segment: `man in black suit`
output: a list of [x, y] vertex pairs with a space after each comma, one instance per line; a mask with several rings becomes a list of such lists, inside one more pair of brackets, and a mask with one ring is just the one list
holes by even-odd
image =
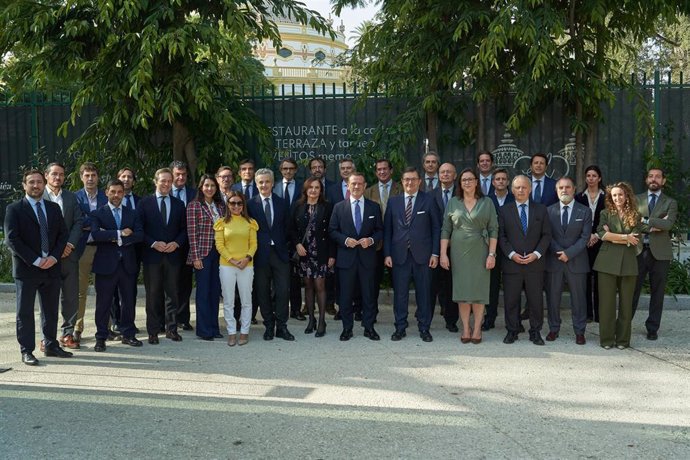
[[186, 215], [184, 203], [170, 194], [173, 182], [173, 173], [168, 167], [156, 170], [154, 182], [156, 189], [154, 194], [141, 199], [137, 211], [144, 230], [144, 247], [142, 257], [144, 272], [144, 282], [146, 289], [146, 303], [148, 344], [159, 344], [158, 334], [164, 321], [166, 332], [166, 337], [174, 341], [181, 341], [182, 337], [177, 333], [177, 326], [179, 265], [185, 263], [186, 256], [181, 249], [187, 241], [186, 222]]
[[429, 331], [432, 317], [429, 293], [431, 289], [431, 270], [438, 266], [441, 228], [439, 209], [432, 196], [419, 191], [421, 178], [415, 167], [409, 167], [403, 172], [402, 181], [404, 193], [390, 198], [384, 220], [384, 249], [385, 265], [392, 269], [394, 296], [395, 331], [391, 337], [392, 341], [399, 341], [406, 336], [410, 281], [414, 280], [417, 308], [416, 315], [420, 336], [424, 342], [432, 342], [433, 338]]
[[547, 281], [548, 286], [547, 304], [549, 332], [545, 340], [553, 341], [558, 338], [561, 324], [560, 309], [564, 280], [567, 281], [570, 293], [573, 330], [576, 336], [576, 344], [582, 345], [586, 344], [585, 333], [587, 318], [586, 287], [587, 274], [590, 270], [588, 255], [586, 249], [592, 229], [592, 214], [590, 209], [574, 200], [575, 192], [575, 183], [570, 177], [562, 177], [556, 184], [559, 202], [548, 207], [548, 213], [552, 237], [546, 260]]
[[257, 221], [259, 228], [257, 234], [257, 250], [254, 256], [254, 286], [257, 291], [257, 297], [265, 328], [264, 340], [272, 340], [274, 336], [289, 341], [294, 341], [294, 337], [287, 329], [290, 268], [289, 263], [287, 230], [289, 218], [289, 210], [284, 200], [273, 193], [274, 177], [272, 170], [265, 168], [260, 168], [256, 173], [255, 178], [258, 192], [252, 199], [247, 201], [248, 214]]
[[243, 193], [247, 201], [258, 194], [258, 190], [255, 181], [255, 165], [254, 161], [248, 158], [240, 160], [239, 167], [240, 181], [232, 185], [232, 190], [238, 191]]
[[530, 324], [530, 340], [536, 345], [545, 345], [540, 333], [543, 323], [543, 290], [545, 262], [544, 256], [549, 246], [551, 238], [551, 231], [545, 206], [530, 200], [531, 184], [530, 179], [522, 174], [513, 179], [512, 189], [516, 202], [502, 207], [499, 211], [499, 244], [502, 252], [504, 291], [505, 317], [507, 333], [503, 343], [512, 344], [518, 338], [519, 326], [519, 305], [521, 292], [524, 288], [529, 306]]
[[422, 156], [422, 165], [424, 173], [419, 189], [425, 192], [429, 192], [438, 187], [440, 182], [439, 179], [438, 172], [440, 165], [440, 157], [437, 152], [430, 150]]
[[[285, 200], [290, 210], [301, 195], [302, 189], [302, 181], [295, 179], [298, 167], [297, 162], [291, 158], [285, 158], [280, 163], [279, 168], [282, 176], [282, 180], [276, 182], [273, 189], [273, 193]], [[290, 317], [304, 322], [307, 319], [301, 311], [302, 303], [301, 289], [302, 281], [298, 268], [299, 262], [294, 262], [291, 257], [290, 267]], [[289, 252], [292, 258], [294, 248], [291, 248]]]
[[341, 201], [349, 198], [348, 178], [355, 170], [353, 161], [347, 157], [340, 160], [340, 161], [338, 166], [341, 180], [328, 189], [326, 197], [333, 205]]
[[[482, 328], [483, 332], [494, 328], [498, 309], [498, 301], [501, 281], [502, 265], [502, 255], [499, 244], [497, 248], [497, 256], [495, 266], [490, 275], [490, 287], [489, 304], [485, 306], [486, 314]], [[501, 207], [507, 204], [514, 203], [515, 199], [511, 192], [508, 190], [509, 176], [507, 169], [499, 168], [492, 172], [492, 191], [489, 196], [493, 201], [497, 214]]]
[[36, 293], [40, 295], [41, 325], [45, 347], [44, 356], [71, 357], [72, 353], [63, 350], [56, 339], [61, 278], [60, 262], [68, 239], [68, 233], [59, 205], [43, 199], [45, 187], [45, 178], [41, 170], [30, 170], [24, 173], [22, 183], [25, 193], [24, 198], [9, 205], [6, 210], [4, 225], [6, 244], [13, 256], [13, 275], [15, 279], [17, 308], [16, 323], [17, 339], [19, 343], [23, 363], [30, 365], [38, 365], [38, 360], [33, 354], [35, 347], [35, 334], [34, 309]]
[[[457, 304], [452, 299], [452, 272], [438, 266], [432, 270], [431, 308], [432, 320], [437, 296], [441, 308], [441, 312], [444, 317], [447, 330], [454, 333], [458, 332], [457, 324], [459, 317], [459, 312]], [[439, 169], [439, 177], [440, 183], [439, 187], [435, 188], [431, 194], [438, 208], [442, 224], [448, 202], [455, 196], [455, 183], [457, 175], [455, 166], [451, 163], [443, 163]]]
[[531, 158], [531, 185], [532, 189], [531, 196], [531, 201], [542, 204], [548, 207], [553, 204], [558, 202], [555, 186], [555, 180], [546, 175], [546, 169], [548, 165], [548, 157], [542, 153], [534, 153]]
[[340, 336], [340, 341], [349, 341], [353, 336], [353, 303], [355, 291], [359, 289], [362, 305], [362, 321], [365, 329], [364, 336], [372, 340], [379, 340], [380, 337], [373, 327], [376, 317], [374, 297], [376, 279], [373, 275], [377, 264], [376, 246], [382, 240], [383, 228], [380, 208], [378, 204], [363, 197], [366, 186], [364, 175], [358, 172], [354, 172], [349, 175], [348, 182], [349, 199], [338, 202], [334, 207], [329, 226], [329, 235], [337, 245], [336, 265], [340, 288], [339, 293], [339, 301], [343, 330]]
[[[61, 260], [61, 312], [63, 320], [62, 327], [62, 333], [59, 340], [63, 347], [71, 349], [79, 349], [81, 344], [73, 339], [78, 312], [79, 300], [78, 296], [79, 288], [79, 259], [76, 249], [82, 234], [83, 213], [74, 194], [63, 188], [65, 177], [65, 169], [62, 164], [55, 162], [49, 164], [45, 170], [45, 176], [47, 183], [43, 196], [44, 200], [50, 201], [59, 205], [68, 231], [68, 239]], [[46, 348], [42, 341], [41, 345], [42, 351]]]
[[142, 342], [136, 339], [134, 327], [135, 289], [135, 277], [138, 272], [138, 263], [135, 245], [143, 240], [143, 230], [137, 213], [132, 209], [122, 205], [124, 194], [124, 184], [118, 179], [109, 182], [105, 188], [109, 203], [91, 214], [92, 229], [91, 233], [97, 248], [92, 268], [95, 274], [96, 304], [95, 320], [97, 329], [95, 351], [102, 352], [106, 350], [106, 340], [109, 336], [108, 325], [114, 292], [118, 292], [121, 303], [120, 314], [117, 319], [122, 336], [121, 343], [136, 347], [142, 346]]
[[[188, 264], [184, 261], [180, 265], [180, 269], [178, 289], [178, 307], [176, 317], [177, 322], [183, 330], [192, 331], [193, 329], [190, 323], [191, 316], [190, 311], [190, 298], [192, 290], [193, 266]], [[182, 201], [185, 206], [196, 197], [197, 190], [188, 184], [188, 167], [186, 163], [181, 161], [174, 161], [170, 164], [173, 174], [173, 184], [172, 195]], [[187, 241], [181, 248], [182, 254], [186, 255], [189, 251], [189, 246]]]

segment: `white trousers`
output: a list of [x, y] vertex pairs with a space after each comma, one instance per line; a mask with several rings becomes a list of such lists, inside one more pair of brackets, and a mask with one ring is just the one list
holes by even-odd
[[237, 334], [236, 325], [236, 321], [234, 317], [235, 285], [238, 289], [241, 303], [240, 324], [240, 334], [248, 334], [250, 329], [252, 310], [252, 288], [254, 272], [253, 266], [247, 266], [243, 271], [236, 267], [221, 265], [219, 269], [220, 278], [223, 297], [223, 303], [224, 317], [227, 324], [227, 334], [232, 335]]

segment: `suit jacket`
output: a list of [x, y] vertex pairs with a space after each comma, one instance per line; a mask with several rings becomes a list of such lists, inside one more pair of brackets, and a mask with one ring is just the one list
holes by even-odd
[[[137, 207], [141, 198], [139, 195], [132, 193], [132, 198], [134, 202], [135, 208]], [[122, 206], [126, 206], [126, 195], [123, 197]]]
[[334, 205], [339, 202], [344, 200], [345, 196], [343, 193], [342, 183], [342, 179], [334, 183], [327, 187], [326, 192], [326, 198], [330, 203]]
[[6, 209], [4, 228], [6, 245], [11, 250], [13, 258], [13, 277], [19, 279], [25, 279], [55, 277], [60, 277], [61, 272], [60, 263], [62, 254], [66, 245], [69, 234], [59, 206], [55, 203], [48, 201], [44, 201], [48, 230], [49, 248], [48, 255], [53, 257], [59, 262], [46, 271], [33, 265], [37, 258], [42, 257], [40, 228], [38, 220], [30, 202], [25, 197], [20, 200], [9, 205]]
[[[363, 194], [364, 198], [368, 199], [377, 203], [381, 206], [382, 212], [382, 218], [385, 211], [382, 206], [378, 180], [375, 184], [367, 188]], [[390, 198], [400, 194], [404, 191], [400, 183], [391, 180], [391, 183], [388, 197]]]
[[[592, 218], [590, 209], [573, 200], [570, 210], [569, 222], [564, 232], [561, 223], [561, 217], [560, 202], [548, 207], [548, 214], [551, 227], [551, 240], [546, 259], [546, 270], [552, 272], [562, 272], [567, 264], [571, 273], [588, 273], [590, 270], [588, 254], [586, 250], [591, 232], [591, 224]], [[564, 251], [569, 260], [565, 263], [559, 261], [557, 252]]]
[[[432, 190], [427, 190], [427, 179], [426, 172], [422, 170], [420, 173], [421, 177], [420, 189], [419, 190], [426, 193], [426, 192], [430, 192]], [[440, 179], [437, 171], [435, 177], [434, 186], [433, 190], [440, 187]]]
[[[316, 241], [316, 247], [317, 259], [319, 264], [326, 264], [329, 257], [336, 258], [336, 246], [330, 238], [328, 233], [330, 220], [332, 214], [333, 206], [328, 202], [318, 203], [316, 209], [316, 213], [313, 219], [315, 220], [315, 232], [313, 235]], [[296, 203], [292, 208], [289, 233], [291, 249], [294, 250], [297, 244], [302, 244], [307, 248], [308, 244], [304, 240], [309, 221], [309, 217], [306, 211], [308, 206], [306, 203]]]
[[[291, 208], [295, 205], [299, 198], [302, 192], [303, 182], [297, 179], [293, 179], [294, 183], [294, 192], [292, 196], [290, 196], [290, 201], [287, 205]], [[284, 199], [284, 184], [281, 178], [281, 180], [275, 184], [273, 189], [273, 193], [280, 197]]]
[[285, 201], [273, 193], [271, 198], [273, 206], [272, 224], [270, 227], [265, 215], [263, 199], [258, 192], [253, 198], [247, 201], [247, 207], [249, 216], [256, 220], [259, 226], [257, 233], [257, 250], [254, 256], [254, 267], [260, 267], [268, 265], [270, 261], [270, 250], [273, 242], [275, 251], [282, 262], [289, 262], [288, 241], [289, 209]]
[[[494, 204], [497, 212], [497, 214], [501, 206], [498, 201], [498, 199], [496, 195], [494, 190], [489, 196]], [[513, 194], [509, 191], [508, 192], [505, 198], [503, 206], [515, 202], [515, 198]]]
[[[368, 269], [374, 270], [377, 265], [376, 247], [383, 237], [383, 222], [379, 205], [373, 201], [363, 198], [362, 223], [360, 234], [356, 231], [349, 201], [342, 200], [334, 206], [329, 226], [329, 236], [337, 244], [336, 267], [344, 269], [350, 268], [358, 262]], [[353, 238], [358, 240], [362, 238], [370, 238], [374, 239], [374, 244], [365, 249], [360, 246], [349, 248], [345, 245], [346, 238]]]
[[[594, 271], [612, 274], [618, 276], [637, 276], [638, 272], [637, 256], [642, 250], [642, 239], [641, 237], [639, 246], [628, 246], [624, 244], [617, 244], [607, 241], [603, 241], [593, 267]], [[604, 229], [604, 225], [608, 227], [611, 233], [623, 234], [644, 232], [648, 230], [647, 226], [640, 223], [632, 228], [626, 226], [616, 214], [610, 214], [608, 210], [604, 209], [601, 213], [599, 226], [597, 232], [601, 239], [608, 232]]]
[[[492, 183], [493, 175], [493, 171], [491, 174], [491, 178], [489, 181], [489, 187], [488, 194], [485, 196], [490, 196], [495, 193], [495, 189]], [[483, 177], [478, 172], [478, 186], [483, 193]]]
[[[207, 256], [211, 250], [215, 248], [215, 244], [214, 217], [208, 205], [201, 201], [193, 200], [187, 205], [186, 212], [188, 243], [189, 248], [186, 263], [190, 265], [196, 260], [201, 260]], [[218, 212], [221, 217], [225, 215], [226, 205], [222, 202], [215, 202]]]
[[137, 212], [121, 205], [121, 229], [129, 228], [134, 232], [128, 237], [121, 237], [122, 246], [118, 246], [117, 232], [118, 228], [113, 213], [107, 204], [91, 214], [92, 229], [91, 234], [97, 247], [92, 268], [93, 273], [105, 275], [111, 274], [116, 271], [120, 259], [126, 272], [132, 275], [137, 273], [139, 266], [136, 251], [136, 244], [144, 240], [143, 228]]
[[[186, 198], [186, 203], [182, 202], [185, 204], [185, 207], [192, 201], [195, 199], [197, 193], [197, 189], [186, 184], [184, 187]], [[173, 186], [170, 193], [171, 196], [175, 197], [175, 192], [176, 188], [173, 184]]]
[[[553, 204], [558, 202], [558, 196], [555, 189], [556, 185], [556, 181], [548, 176], [544, 175], [542, 179], [543, 183], [542, 184], [541, 198], [540, 203], [548, 207]], [[533, 201], [534, 191], [534, 185], [530, 194], [530, 201]], [[530, 175], [530, 180], [534, 180], [533, 179]]]
[[406, 198], [404, 194], [390, 198], [384, 220], [384, 257], [391, 256], [394, 264], [404, 264], [407, 258], [408, 248], [416, 264], [428, 265], [431, 256], [440, 254], [441, 215], [437, 204], [432, 196], [423, 192], [418, 192], [412, 211], [412, 216], [409, 224], [405, 224], [405, 216]]
[[[167, 226], [164, 222], [158, 203], [158, 199], [154, 193], [141, 199], [136, 210], [144, 232], [142, 260], [144, 264], [159, 264], [165, 256], [172, 264], [179, 264], [185, 262], [187, 254], [182, 251], [187, 242], [186, 213], [184, 203], [180, 200], [169, 195], [170, 208]], [[153, 243], [159, 241], [168, 243], [174, 241], [179, 245], [178, 249], [170, 253], [162, 253], [152, 248]]]
[[[91, 210], [89, 204], [88, 195], [83, 187], [74, 194], [82, 211], [83, 217], [82, 225], [83, 227], [83, 231], [77, 247], [77, 257], [81, 257], [85, 248], [90, 231], [91, 226], [90, 219]], [[96, 210], [108, 203], [107, 197], [104, 192], [99, 189], [97, 193], [97, 205]]]
[[[601, 192], [597, 203], [592, 221], [592, 233], [596, 232], [599, 225], [600, 215], [601, 211], [605, 208], [605, 193]], [[589, 209], [589, 200], [586, 189], [585, 190], [575, 195], [575, 201], [583, 205]]]
[[[244, 186], [242, 182], [242, 181], [239, 182], [232, 185], [231, 190], [238, 191], [244, 194]], [[252, 193], [251, 191], [251, 196], [252, 198], [260, 194], [255, 183], [256, 182], [252, 182], [251, 187]], [[250, 197], [246, 197], [247, 200]]]
[[[523, 233], [519, 215], [519, 211], [516, 204], [505, 205], [499, 209], [498, 215], [499, 219], [499, 245], [503, 254], [503, 273], [519, 273], [523, 271], [536, 272], [545, 270], [545, 259], [551, 239], [551, 227], [548, 220], [547, 210], [545, 206], [530, 200], [528, 212], [528, 222], [527, 235]], [[507, 257], [513, 252], [520, 254], [527, 254], [538, 251], [542, 256], [537, 260], [527, 265], [519, 265]]]
[[[75, 248], [67, 259], [73, 262], [78, 261], [79, 257], [77, 253], [77, 248], [82, 235], [83, 221], [84, 218], [83, 213], [74, 193], [64, 189], [63, 188], [61, 193], [63, 204], [62, 214], [68, 231], [68, 236], [67, 243], [69, 243]], [[46, 189], [43, 196], [44, 200], [51, 201], [50, 196]]]
[[[437, 206], [439, 210], [439, 214], [441, 217], [441, 223], [443, 220], [443, 216], [445, 212], [446, 206], [443, 200], [443, 189], [439, 186], [430, 193], [429, 194], [433, 199]], [[454, 188], [449, 193], [449, 202], [456, 195], [457, 189], [454, 185]]]
[[673, 253], [670, 232], [677, 218], [678, 210], [677, 201], [662, 192], [660, 193], [655, 206], [650, 216], [648, 205], [648, 201], [647, 192], [637, 195], [638, 205], [638, 210], [643, 217], [649, 217], [649, 227], [654, 227], [663, 231], [649, 232], [649, 247], [655, 259], [660, 260], [669, 260], [673, 259]]

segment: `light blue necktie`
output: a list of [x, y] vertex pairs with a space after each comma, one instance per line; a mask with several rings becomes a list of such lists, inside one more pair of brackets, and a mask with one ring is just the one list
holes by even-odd
[[541, 187], [541, 180], [536, 180], [536, 184], [534, 196], [534, 201], [541, 203], [542, 192]]
[[117, 227], [118, 231], [121, 227], [121, 223], [120, 210], [119, 208], [113, 208], [113, 214]]
[[355, 227], [357, 234], [359, 234], [361, 230], [362, 225], [362, 221], [361, 210], [359, 204], [359, 200], [355, 200], [355, 209], [354, 213]]

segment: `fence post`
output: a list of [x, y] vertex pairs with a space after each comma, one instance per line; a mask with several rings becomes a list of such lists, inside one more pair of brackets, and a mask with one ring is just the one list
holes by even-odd
[[32, 154], [37, 154], [39, 146], [38, 133], [38, 120], [37, 101], [36, 92], [32, 90], [31, 95], [30, 104], [31, 110], [30, 109], [31, 121], [31, 142]]
[[655, 127], [653, 135], [654, 135], [654, 155], [659, 155], [661, 151], [661, 136], [662, 128], [660, 125], [661, 121], [661, 109], [660, 78], [660, 74], [659, 70], [655, 70], [654, 73], [654, 121]]

